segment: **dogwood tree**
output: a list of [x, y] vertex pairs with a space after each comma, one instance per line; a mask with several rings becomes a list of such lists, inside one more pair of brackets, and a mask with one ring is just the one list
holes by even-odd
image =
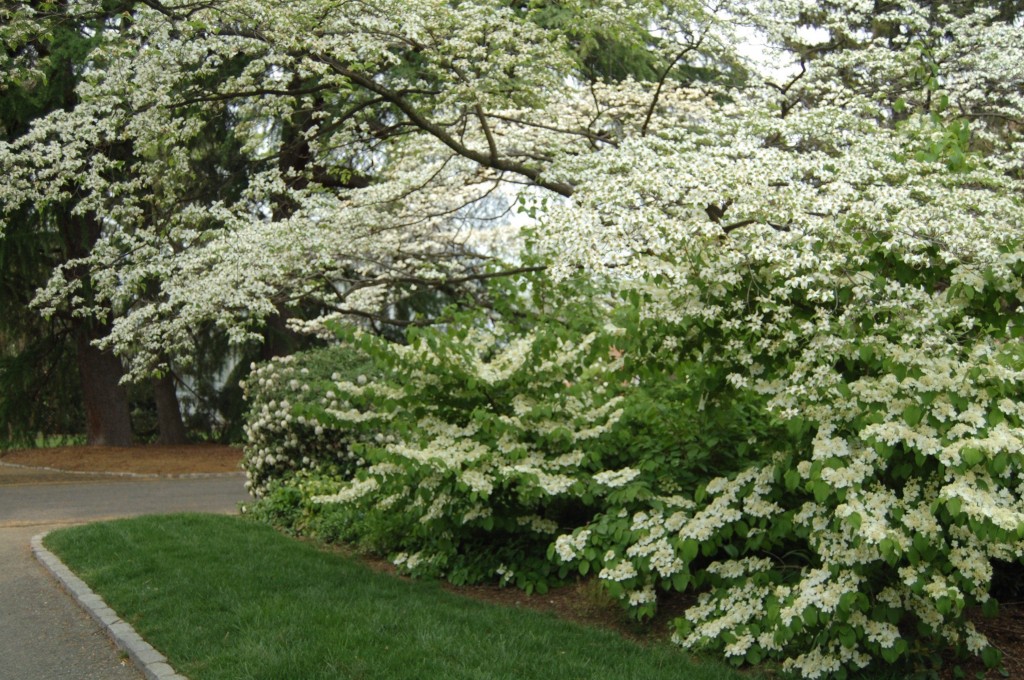
[[[748, 445], [762, 452], [758, 465], [680, 496], [633, 495], [580, 527], [563, 527], [554, 554], [568, 565], [587, 561], [616, 594], [648, 614], [658, 588], [700, 588], [700, 600], [678, 624], [678, 640], [687, 647], [710, 647], [739, 662], [774, 657], [808, 677], [836, 674], [909, 653], [908, 630], [997, 663], [997, 653], [966, 619], [967, 607], [987, 602], [992, 562], [1024, 556], [1021, 496], [1021, 256], [1024, 42], [1013, 8], [916, 2], [620, 2], [608, 3], [218, 1], [134, 4], [85, 70], [78, 107], [50, 115], [0, 150], [0, 203], [9, 209], [72, 200], [76, 211], [101, 216], [104, 231], [88, 256], [58, 269], [37, 303], [47, 311], [69, 304], [81, 314], [114, 312], [113, 329], [104, 342], [133, 361], [135, 377], [194, 352], [194, 330], [212, 326], [243, 342], [284, 305], [312, 303], [320, 313], [310, 331], [341, 315], [386, 321], [396, 302], [423, 286], [459, 291], [494, 272], [470, 241], [470, 216], [506, 186], [524, 186], [523, 206], [539, 218], [539, 240], [559, 278], [595, 271], [629, 292], [639, 315], [634, 329], [660, 339], [623, 358], [624, 367], [708, 364], [792, 436], [750, 434]], [[195, 160], [210, 119], [226, 119], [247, 160], [244, 191], [214, 200], [191, 191]], [[643, 78], [595, 79], [588, 35], [643, 49]], [[598, 485], [644, 478], [636, 469], [595, 473]], [[112, 140], [132, 146], [131, 173], [107, 149]], [[699, 408], [720, 408], [729, 391], [702, 396]], [[408, 442], [397, 442], [388, 456], [408, 455]], [[756, 58], [741, 46], [763, 41]], [[627, 530], [603, 532], [627, 518]], [[342, 491], [337, 503], [364, 495]]]
[[[533, 184], [560, 197], [572, 194], [572, 183], [547, 180], [543, 172], [558, 155], [588, 154], [620, 137], [624, 113], [644, 88], [628, 83], [624, 101], [618, 88], [575, 78], [593, 70], [561, 30], [543, 29], [530, 9], [498, 2], [481, 4], [407, 3], [337, 8], [334, 3], [270, 6], [225, 2], [206, 7], [138, 4], [118, 35], [92, 54], [96, 64], [80, 88], [83, 105], [51, 116], [4, 150], [11, 180], [4, 198], [9, 206], [60, 200], [72, 185], [81, 198], [77, 209], [102, 212], [110, 228], [86, 259], [59, 269], [38, 303], [49, 311], [70, 303], [86, 314], [99, 308], [80, 305], [78, 263], [95, 273], [100, 305], [115, 311], [114, 329], [108, 339], [142, 374], [162, 364], [165, 356], [188, 358], [194, 329], [213, 324], [241, 342], [281, 306], [303, 299], [339, 312], [378, 318], [415, 288], [431, 286], [455, 290], [477, 278], [477, 259], [467, 243], [468, 204], [479, 206], [503, 182]], [[204, 121], [227, 118], [249, 158], [246, 192], [234, 199], [196, 200], [190, 192], [196, 149], [203, 138]], [[730, 67], [721, 43], [707, 37], [715, 23], [688, 13], [665, 13], [662, 27], [685, 41], [656, 41], [648, 69], [656, 66], [662, 79], [685, 59], [706, 69]], [[606, 35], [630, 47], [651, 13], [646, 6], [614, 9], [600, 4], [575, 11], [572, 35]], [[110, 171], [122, 161], [107, 154], [99, 140], [123, 140], [135, 149], [131, 177], [119, 179]], [[48, 144], [58, 144], [66, 157], [58, 164], [39, 152]], [[648, 127], [654, 128], [659, 94], [651, 91]], [[159, 292], [139, 297], [151, 281], [159, 281]]]

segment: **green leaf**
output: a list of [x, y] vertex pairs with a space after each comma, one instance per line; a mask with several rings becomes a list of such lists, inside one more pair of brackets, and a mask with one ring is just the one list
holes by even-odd
[[699, 543], [694, 539], [685, 539], [680, 549], [682, 560], [687, 564], [693, 561], [697, 556], [699, 552]]
[[899, 651], [894, 648], [887, 648], [883, 647], [881, 650], [881, 654], [883, 658], [886, 662], [891, 664], [896, 662], [899, 657]]
[[962, 506], [962, 501], [958, 498], [952, 498], [946, 501], [946, 508], [950, 513], [952, 517], [956, 518], [961, 514]]
[[924, 412], [920, 406], [912, 404], [906, 407], [903, 412], [903, 417], [904, 421], [908, 426], [913, 427], [920, 423]]
[[684, 572], [678, 572], [672, 576], [672, 586], [675, 590], [680, 592], [685, 591], [690, 581], [690, 577], [688, 573]]
[[794, 469], [789, 469], [784, 476], [785, 486], [786, 490], [792, 492], [800, 485], [801, 477], [798, 471]]
[[794, 417], [787, 421], [786, 426], [788, 434], [794, 438], [802, 436], [808, 430], [808, 424], [805, 419], [798, 417]]
[[591, 565], [589, 561], [584, 560], [580, 562], [579, 567], [579, 572], [581, 576], [585, 576], [589, 573]]
[[891, 538], [884, 538], [879, 543], [879, 550], [883, 558], [890, 566], [894, 566], [898, 560], [898, 556], [896, 551], [897, 547], [896, 543]]
[[975, 447], [966, 447], [961, 450], [961, 457], [963, 461], [967, 466], [972, 467], [976, 466], [984, 460], [985, 456], [983, 451]]
[[1002, 656], [998, 650], [991, 646], [989, 646], [982, 651], [981, 656], [983, 662], [987, 668], [991, 669], [996, 667], [1000, 664]]
[[954, 171], [962, 169], [965, 164], [965, 156], [959, 148], [954, 148], [950, 153], [948, 164], [949, 168]]

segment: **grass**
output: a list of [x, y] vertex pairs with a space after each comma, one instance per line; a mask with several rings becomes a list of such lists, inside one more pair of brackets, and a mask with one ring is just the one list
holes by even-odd
[[717, 663], [694, 662], [670, 645], [641, 646], [608, 631], [585, 627], [534, 611], [494, 606], [449, 593], [434, 583], [412, 582], [374, 571], [354, 559], [291, 539], [265, 526], [234, 517], [192, 514], [148, 517], [69, 528], [51, 533], [44, 542], [150, 643], [167, 656], [174, 669], [194, 680], [296, 679], [449, 679], [656, 680], [660, 679], [719, 680], [752, 677]]

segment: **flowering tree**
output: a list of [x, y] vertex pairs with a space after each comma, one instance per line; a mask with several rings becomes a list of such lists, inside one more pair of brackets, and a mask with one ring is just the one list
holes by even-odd
[[[7, 61], [0, 87], [4, 94], [0, 116], [7, 147], [21, 152], [8, 160], [32, 178], [26, 194], [11, 193], [5, 205], [6, 238], [0, 240], [5, 283], [5, 324], [26, 336], [5, 347], [3, 378], [5, 388], [0, 407], [22, 440], [33, 441], [49, 411], [66, 414], [57, 432], [75, 431], [83, 405], [88, 443], [126, 445], [132, 443], [132, 426], [122, 364], [110, 348], [99, 348], [95, 344], [110, 332], [112, 308], [101, 285], [92, 277], [88, 258], [102, 237], [108, 215], [93, 202], [79, 200], [89, 193], [82, 170], [94, 155], [110, 161], [94, 169], [93, 189], [127, 182], [140, 163], [131, 141], [104, 132], [94, 101], [84, 100], [89, 74], [106, 66], [105, 46], [118, 39], [124, 29], [121, 15], [126, 6], [85, 7], [58, 3], [29, 6], [13, 3], [4, 6], [0, 38]], [[186, 437], [173, 374], [165, 369], [147, 385], [153, 392], [132, 389], [130, 394], [154, 401], [160, 442], [181, 444]], [[223, 144], [222, 126], [213, 121], [205, 127], [204, 147], [195, 149], [191, 190], [201, 195], [232, 170], [230, 144]], [[74, 282], [74, 298], [48, 311], [45, 321], [31, 303], [38, 288], [56, 273]], [[235, 180], [217, 187], [217, 196], [231, 195]], [[71, 405], [39, 396], [52, 389]], [[143, 203], [150, 215], [157, 212], [156, 200]], [[152, 285], [142, 282], [135, 296], [143, 296]], [[70, 358], [70, 374], [66, 363], [55, 370], [54, 361]], [[65, 161], [70, 165], [55, 171]]]
[[[308, 330], [344, 315], [380, 320], [416, 286], [463, 288], [518, 267], [486, 268], [465, 235], [465, 210], [506, 183], [529, 185], [521, 201], [539, 220], [538, 240], [556, 280], [574, 281], [585, 270], [629, 303], [594, 305], [592, 328], [510, 328], [508, 314], [448, 318], [449, 327], [413, 337], [405, 350], [362, 341], [384, 371], [376, 382], [336, 378], [333, 386], [288, 381], [302, 405], [274, 400], [253, 426], [286, 434], [298, 416], [310, 427], [357, 433], [362, 459], [345, 458], [350, 479], [316, 480], [308, 494], [378, 521], [411, 545], [382, 544], [405, 566], [515, 573], [520, 564], [491, 565], [469, 553], [479, 536], [522, 528], [523, 544], [551, 543], [544, 560], [529, 556], [526, 583], [591, 570], [642, 616], [651, 612], [659, 589], [698, 589], [700, 600], [676, 625], [685, 647], [713, 649], [738, 662], [775, 658], [807, 677], [839, 676], [878, 659], [906, 659], [936, 640], [997, 665], [999, 653], [968, 623], [966, 611], [988, 603], [993, 560], [1019, 560], [1024, 553], [1021, 490], [1021, 255], [1024, 41], [1012, 10], [899, 1], [892, 3], [688, 2], [570, 3], [573, 21], [556, 20], [550, 4], [479, 2], [271, 3], [225, 0], [200, 4], [142, 3], [81, 88], [82, 106], [44, 119], [30, 134], [0, 149], [0, 165], [12, 179], [0, 195], [6, 206], [62, 199], [72, 176], [83, 208], [105, 216], [105, 232], [86, 259], [102, 302], [118, 313], [107, 342], [132, 359], [138, 376], [170, 357], [189, 357], [192, 329], [212, 324], [242, 341], [284, 304], [306, 299], [327, 310]], [[725, 476], [678, 480], [678, 458], [643, 454], [617, 429], [630, 388], [675, 396], [668, 417], [696, 423], [709, 411], [723, 436], [696, 449], [735, 448]], [[204, 121], [225, 116], [248, 161], [245, 191], [223, 200], [195, 199], [187, 190]], [[583, 45], [609, 28], [614, 39], [645, 50], [644, 79], [595, 79]], [[75, 302], [78, 281], [63, 269], [39, 299], [46, 308]], [[94, 141], [109, 138], [130, 142], [138, 158], [127, 178]], [[250, 457], [252, 468], [304, 466], [273, 446]], [[768, 45], [755, 61], [738, 52], [739, 34]], [[40, 145], [62, 139], [61, 163], [40, 161]], [[630, 452], [619, 458], [586, 457], [611, 441]], [[438, 392], [451, 398], [428, 409], [415, 404]], [[42, 186], [41, 173], [68, 180]]]
[[[139, 3], [115, 37], [92, 52], [96, 64], [79, 90], [83, 103], [72, 111], [55, 113], [3, 150], [11, 181], [3, 199], [10, 208], [59, 200], [69, 184], [76, 187], [78, 209], [103, 212], [107, 231], [88, 255], [59, 269], [37, 304], [49, 311], [71, 303], [83, 314], [109, 308], [116, 318], [107, 342], [132, 362], [136, 378], [166, 363], [166, 357], [189, 360], [194, 329], [214, 325], [242, 342], [284, 305], [310, 300], [332, 312], [380, 320], [414, 289], [430, 286], [456, 292], [478, 278], [479, 255], [467, 242], [467, 218], [505, 181], [534, 184], [563, 197], [572, 194], [572, 184], [545, 179], [544, 171], [559, 154], [587, 154], [617, 138], [624, 104], [617, 89], [571, 78], [596, 74], [583, 46], [572, 47], [561, 30], [543, 29], [544, 24], [569, 24], [576, 41], [596, 34], [635, 50], [662, 79], [691, 52], [705, 70], [730, 67], [713, 49], [699, 51], [709, 24], [662, 16], [665, 30], [682, 31], [687, 46], [661, 45], [648, 57], [647, 7], [639, 4], [622, 15], [631, 31], [609, 31], [611, 8], [583, 6], [571, 23], [548, 10], [535, 12], [497, 2], [452, 7], [433, 2], [337, 8], [331, 3], [293, 6], [221, 2], [205, 6]], [[233, 138], [247, 155], [246, 190], [239, 196], [197, 197], [192, 179], [209, 120], [230, 120]], [[100, 140], [119, 140], [134, 149], [132, 171], [126, 178], [110, 171], [123, 161], [110, 155]], [[81, 305], [79, 265], [94, 272], [99, 305]], [[57, 139], [67, 155], [65, 163], [51, 164], [39, 154]], [[38, 182], [41, 163], [53, 174], [46, 186]], [[80, 13], [94, 11], [89, 2], [72, 6]], [[658, 97], [649, 96], [651, 128]]]

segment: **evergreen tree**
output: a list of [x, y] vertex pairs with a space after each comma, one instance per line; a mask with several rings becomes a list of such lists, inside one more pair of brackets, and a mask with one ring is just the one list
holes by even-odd
[[[5, 310], [0, 319], [0, 418], [7, 426], [0, 436], [12, 443], [30, 443], [38, 432], [72, 432], [80, 429], [83, 415], [89, 444], [128, 445], [132, 443], [128, 398], [120, 382], [123, 372], [114, 353], [97, 349], [91, 344], [109, 331], [109, 325], [67, 313], [44, 319], [29, 306], [36, 289], [44, 285], [52, 269], [62, 261], [88, 251], [101, 232], [97, 216], [91, 214], [74, 214], [70, 203], [23, 207], [9, 218], [5, 238], [0, 240], [0, 296]], [[18, 16], [8, 15], [8, 30], [1, 35], [5, 61], [12, 66], [0, 100], [0, 125], [7, 141], [26, 133], [33, 121], [57, 109], [72, 110], [77, 100], [75, 88], [104, 19], [88, 25], [64, 20], [67, 16], [57, 4], [33, 32], [19, 32]]]

